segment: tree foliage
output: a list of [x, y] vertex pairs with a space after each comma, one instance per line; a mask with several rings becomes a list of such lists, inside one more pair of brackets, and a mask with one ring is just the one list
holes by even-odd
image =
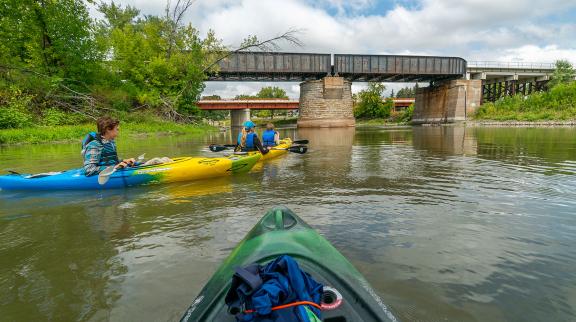
[[259, 98], [273, 98], [288, 99], [288, 97], [285, 90], [281, 88], [275, 86], [271, 87], [262, 87], [256, 96]]
[[370, 119], [375, 118], [385, 118], [389, 117], [393, 106], [393, 102], [390, 98], [383, 101], [382, 95], [385, 89], [384, 84], [375, 82], [369, 83], [368, 88], [359, 92], [357, 96], [358, 102], [355, 108], [354, 113], [356, 118]]
[[569, 61], [565, 60], [558, 60], [555, 64], [555, 70], [549, 83], [550, 87], [554, 87], [560, 84], [570, 83], [574, 81], [576, 76], [576, 72], [573, 66]]
[[[204, 82], [209, 72], [217, 72], [217, 62], [234, 51], [225, 47], [212, 30], [203, 36], [190, 24], [183, 23], [183, 18], [195, 0], [178, 0], [172, 7], [168, 0], [164, 15], [141, 15], [137, 7], [121, 6], [113, 2], [99, 2], [98, 9], [104, 17], [97, 20], [90, 18], [87, 3], [97, 3], [89, 0], [4, 0], [0, 3], [0, 91], [2, 108], [10, 102], [24, 108], [2, 114], [5, 119], [14, 118], [14, 123], [4, 122], [0, 127], [25, 126], [31, 122], [22, 122], [21, 116], [44, 123], [43, 118], [49, 116], [51, 124], [61, 119], [61, 115], [76, 114], [83, 120], [93, 119], [102, 114], [125, 113], [135, 111], [150, 111], [167, 119], [179, 121], [193, 121], [204, 116], [195, 104], [204, 89]], [[276, 48], [278, 41], [284, 40], [297, 45], [296, 31], [289, 31], [276, 37], [262, 41], [252, 35], [240, 49], [247, 50], [254, 48]], [[22, 93], [18, 95], [5, 94], [15, 92]], [[14, 99], [23, 101], [14, 103]]]
[[418, 88], [418, 84], [416, 83], [414, 87], [405, 87], [399, 90], [396, 95], [395, 97], [398, 98], [414, 98], [416, 94], [416, 92]]

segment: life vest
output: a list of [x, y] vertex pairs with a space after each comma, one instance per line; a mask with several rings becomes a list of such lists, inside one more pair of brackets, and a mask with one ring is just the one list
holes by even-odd
[[311, 322], [321, 322], [321, 303], [323, 291], [323, 285], [318, 282], [309, 274], [301, 269], [296, 261], [288, 255], [282, 255], [266, 265], [253, 264], [245, 267], [237, 267], [231, 281], [231, 286], [225, 298], [229, 313], [235, 315], [237, 321], [264, 322], [286, 322], [290, 321]]
[[241, 143], [242, 139], [242, 132], [240, 132], [238, 136], [237, 143], [242, 149], [242, 151], [252, 151], [256, 149], [255, 145], [254, 144], [254, 139], [256, 136], [257, 135], [253, 132], [248, 133], [246, 137], [245, 147], [244, 145], [243, 147]]
[[276, 144], [275, 140], [275, 136], [277, 132], [274, 130], [268, 130], [268, 129], [263, 132], [262, 137], [263, 145], [266, 146], [275, 146]]
[[115, 165], [119, 163], [115, 142], [113, 141], [109, 141], [105, 143], [102, 140], [101, 136], [94, 132], [89, 132], [85, 137], [82, 142], [82, 155], [86, 154], [86, 149], [89, 143], [93, 141], [96, 141], [103, 146], [102, 149], [98, 166], [104, 166]]

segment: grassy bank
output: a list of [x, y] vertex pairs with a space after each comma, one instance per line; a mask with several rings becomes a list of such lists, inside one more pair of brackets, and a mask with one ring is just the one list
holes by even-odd
[[[95, 125], [90, 123], [78, 125], [50, 126], [39, 126], [16, 129], [10, 129], [0, 130], [0, 144], [40, 143], [49, 142], [59, 142], [80, 141], [89, 131], [95, 131]], [[142, 123], [136, 123], [122, 122], [120, 126], [120, 132], [122, 136], [136, 136], [152, 134], [201, 134], [210, 131], [217, 130], [213, 127], [205, 124], [192, 125], [158, 121], [155, 122], [150, 121]]]
[[274, 127], [279, 127], [287, 125], [293, 125], [297, 124], [298, 117], [293, 117], [295, 118], [277, 119], [254, 119], [254, 121], [258, 127], [265, 127], [267, 123], [272, 123], [276, 126]]
[[377, 119], [357, 119], [356, 121], [356, 125], [359, 126], [396, 126], [409, 125], [409, 122], [403, 122], [394, 120], [390, 120], [389, 118], [384, 119], [380, 118], [375, 118]]
[[576, 81], [568, 84], [560, 84], [546, 92], [534, 93], [526, 97], [519, 95], [504, 98], [493, 103], [488, 103], [481, 106], [475, 114], [475, 120], [515, 121], [537, 121], [552, 120], [567, 121], [576, 119]]

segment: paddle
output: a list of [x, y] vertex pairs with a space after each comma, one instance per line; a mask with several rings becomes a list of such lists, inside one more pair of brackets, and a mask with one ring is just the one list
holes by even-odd
[[[101, 186], [102, 185], [106, 184], [110, 178], [111, 175], [117, 171], [117, 168], [113, 165], [106, 168], [102, 171], [99, 174], [98, 178], [98, 182]], [[137, 157], [137, 162], [140, 163], [144, 160], [145, 154], [145, 153]]]
[[308, 147], [303, 145], [300, 145], [296, 146], [292, 146], [288, 148], [275, 148], [273, 147], [269, 149], [271, 150], [286, 150], [290, 152], [301, 154], [305, 154], [307, 151]]
[[[229, 144], [219, 145], [215, 144], [211, 144], [209, 147], [209, 149], [213, 152], [220, 152], [229, 148], [234, 148], [238, 145]], [[292, 141], [292, 144], [308, 144], [309, 142], [309, 140], [305, 139], [301, 140], [298, 140]]]
[[221, 145], [211, 144], [209, 147], [209, 149], [213, 152], [219, 152], [227, 149], [230, 148], [236, 147], [236, 145]]

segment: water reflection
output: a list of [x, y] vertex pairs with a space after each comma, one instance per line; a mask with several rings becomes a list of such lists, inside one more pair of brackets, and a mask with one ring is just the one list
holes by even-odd
[[[353, 262], [397, 314], [405, 320], [496, 321], [568, 321], [576, 319], [576, 250], [573, 246], [576, 239], [576, 129], [527, 129], [428, 127], [402, 128], [280, 129], [282, 137], [310, 139], [310, 150], [306, 155], [291, 154], [256, 167], [248, 175], [212, 180], [111, 191], [28, 193], [0, 192], [0, 262], [0, 316], [8, 320], [176, 320], [225, 256], [271, 205], [286, 204], [316, 228]], [[8, 147], [0, 150], [0, 165], [23, 171], [37, 172], [69, 167], [79, 158], [77, 144]], [[153, 137], [137, 144], [127, 141], [120, 145], [121, 155], [215, 155], [205, 149], [208, 143], [230, 143], [235, 134], [215, 132], [202, 137]]]

